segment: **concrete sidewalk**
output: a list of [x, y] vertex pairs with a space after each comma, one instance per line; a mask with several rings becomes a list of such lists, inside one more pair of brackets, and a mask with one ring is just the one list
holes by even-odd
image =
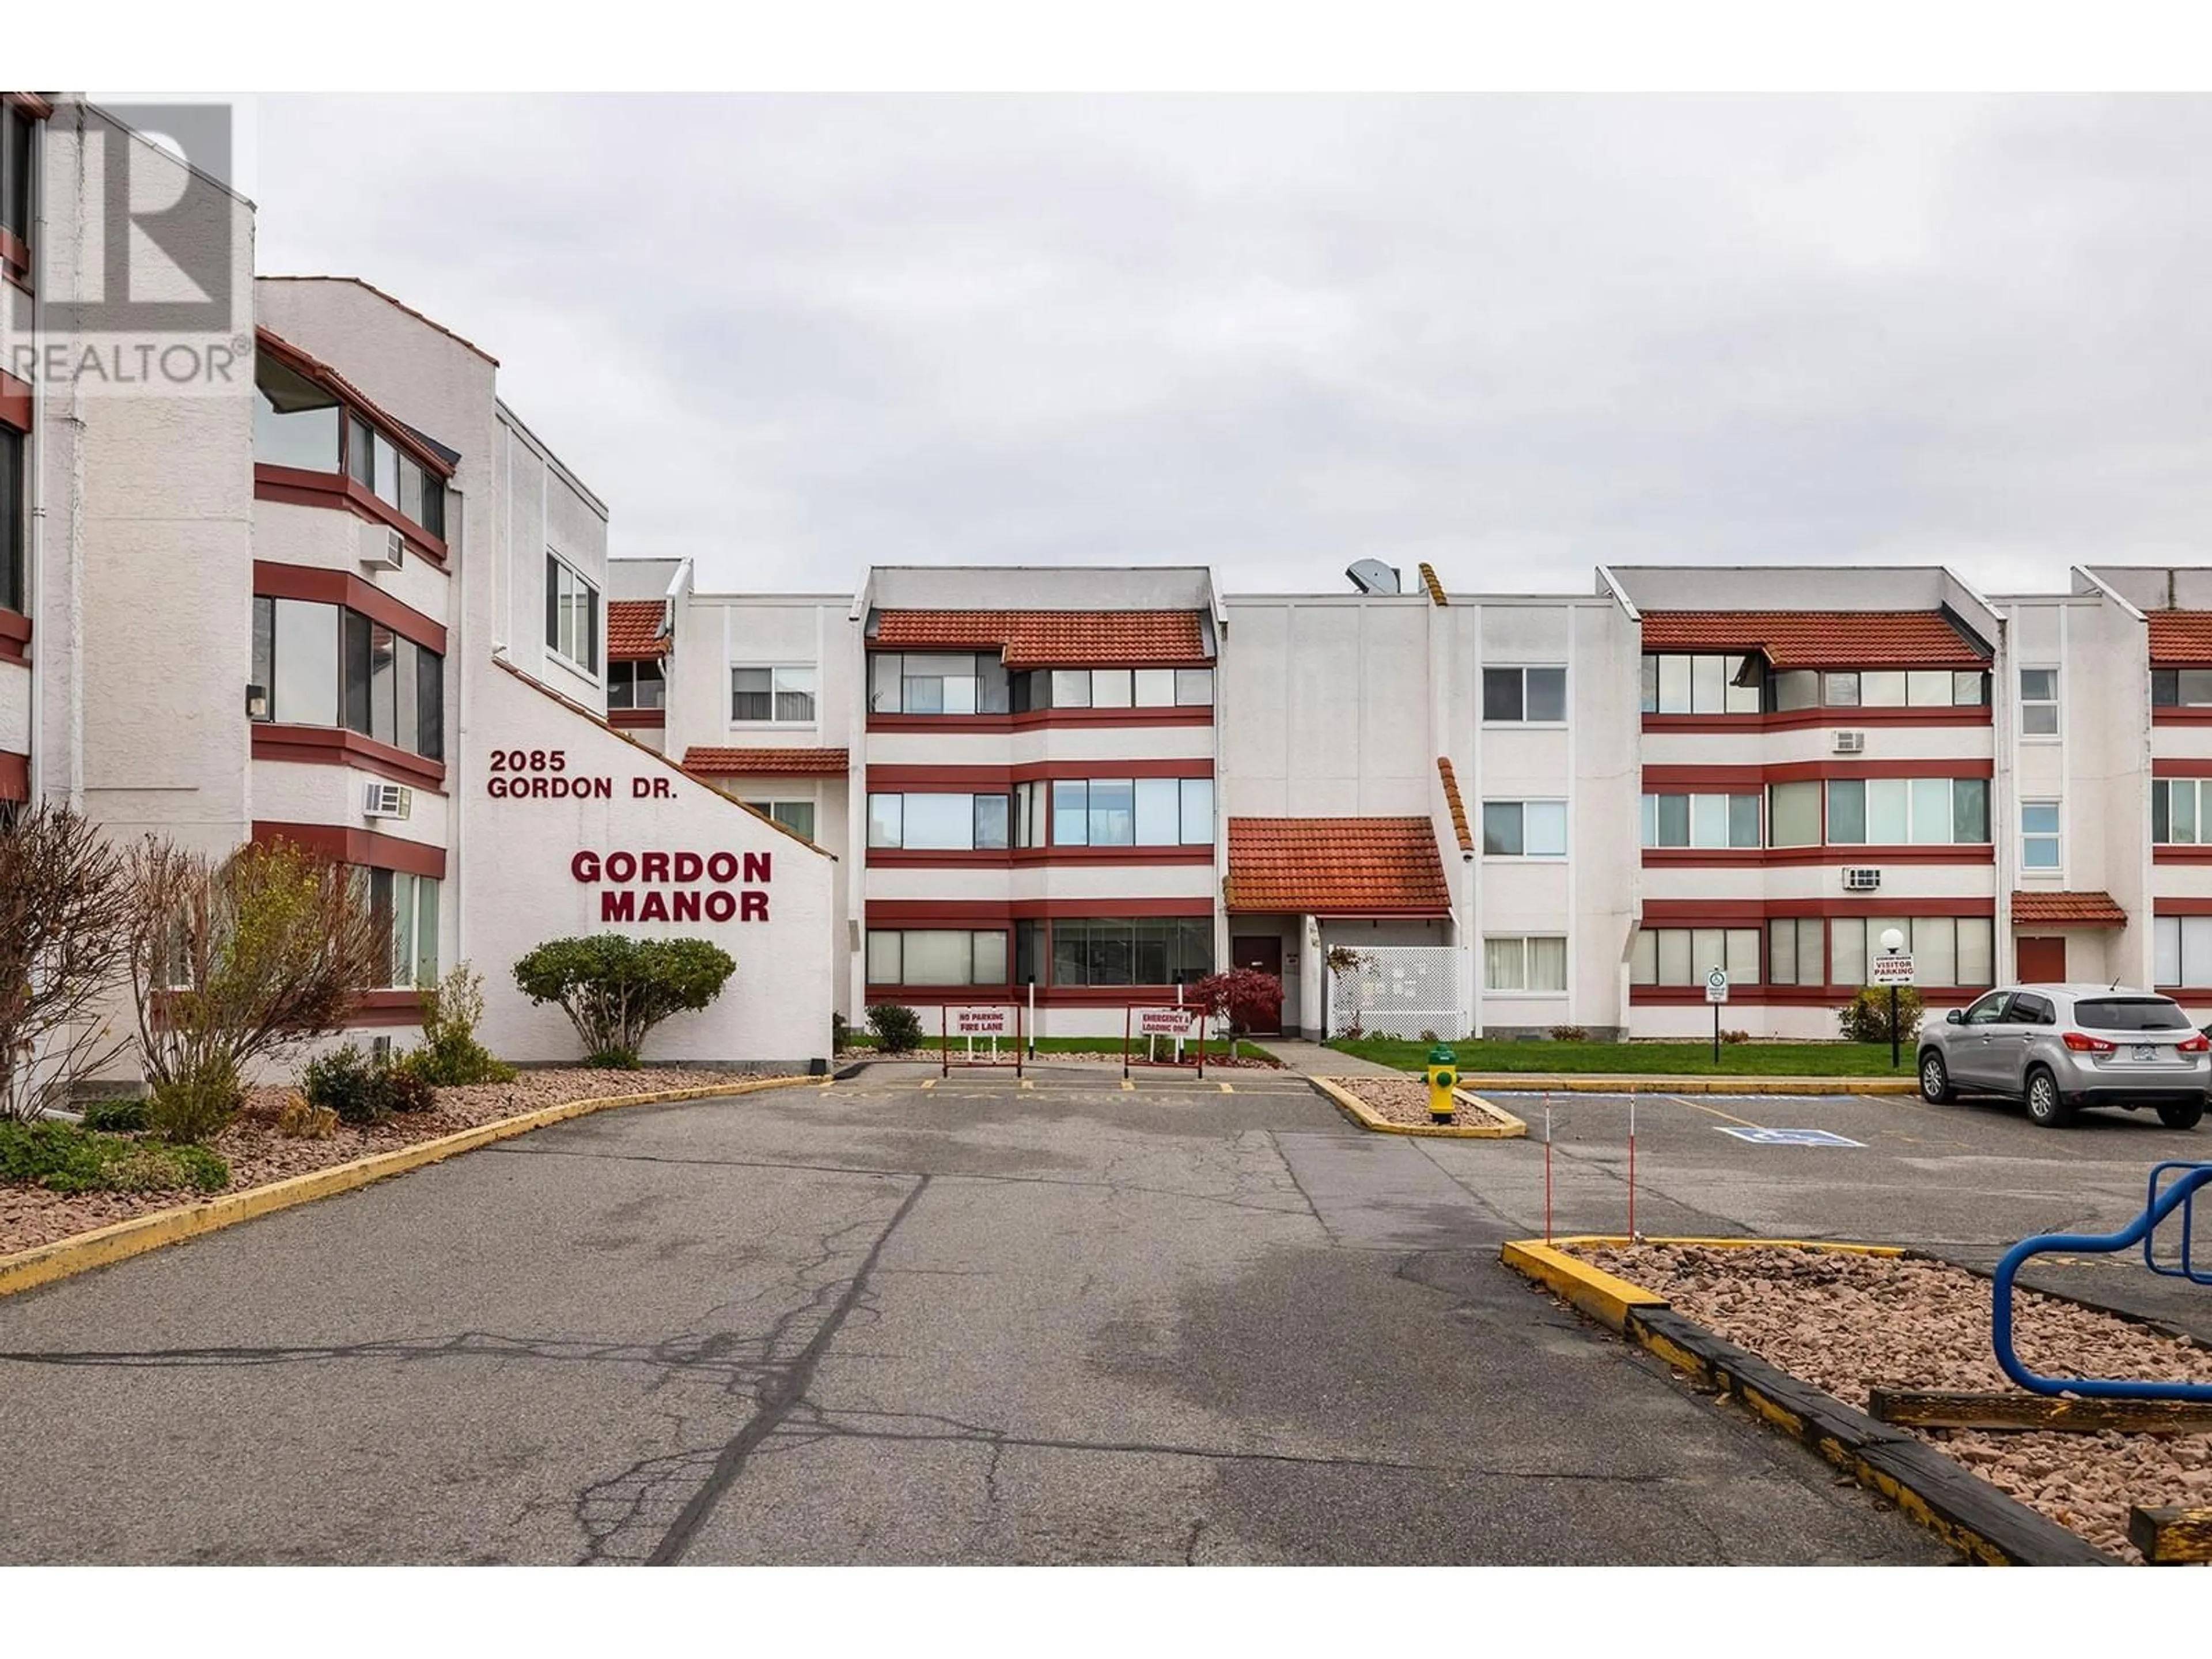
[[[1715, 1094], [1790, 1097], [1854, 1095], [1911, 1095], [1917, 1087], [1912, 1078], [1860, 1078], [1582, 1073], [1462, 1073], [1460, 1086], [1475, 1091], [1526, 1093], [1559, 1092], [1616, 1094], [1637, 1093]], [[1419, 1075], [1301, 1039], [1255, 1039], [1291, 1071], [1325, 1077]]]
[[1334, 1077], [1371, 1075], [1395, 1076], [1409, 1075], [1395, 1068], [1304, 1040], [1269, 1037], [1250, 1039], [1258, 1046], [1274, 1055], [1287, 1069], [1304, 1074]]

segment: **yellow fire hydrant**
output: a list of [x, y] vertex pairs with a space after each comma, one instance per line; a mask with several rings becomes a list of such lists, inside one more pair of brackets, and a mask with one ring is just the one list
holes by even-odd
[[1456, 1083], [1456, 1055], [1450, 1046], [1440, 1042], [1431, 1048], [1427, 1057], [1426, 1074], [1430, 1090], [1429, 1108], [1433, 1123], [1448, 1125], [1453, 1122], [1455, 1115], [1453, 1091]]

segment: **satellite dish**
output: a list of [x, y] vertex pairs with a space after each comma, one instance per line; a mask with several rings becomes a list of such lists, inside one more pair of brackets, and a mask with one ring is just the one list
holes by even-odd
[[1397, 595], [1402, 591], [1398, 570], [1377, 560], [1367, 559], [1356, 562], [1346, 569], [1346, 575], [1362, 593]]

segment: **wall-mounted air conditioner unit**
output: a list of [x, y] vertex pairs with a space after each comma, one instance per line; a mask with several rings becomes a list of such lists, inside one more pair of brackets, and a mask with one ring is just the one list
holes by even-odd
[[1863, 751], [1865, 744], [1865, 734], [1863, 731], [1839, 730], [1834, 732], [1833, 751], [1838, 754], [1858, 754]]
[[410, 787], [394, 782], [374, 781], [365, 785], [364, 815], [369, 818], [406, 820], [411, 814], [412, 791]]
[[1844, 890], [1856, 892], [1874, 891], [1879, 890], [1881, 884], [1881, 870], [1875, 867], [1846, 866], [1842, 872]]
[[364, 539], [361, 562], [366, 568], [380, 571], [397, 571], [404, 568], [405, 541], [400, 532], [389, 526], [371, 526], [364, 528]]

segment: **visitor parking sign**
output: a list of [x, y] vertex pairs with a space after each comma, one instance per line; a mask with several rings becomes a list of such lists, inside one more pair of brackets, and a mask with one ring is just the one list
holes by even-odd
[[1753, 1127], [1715, 1126], [1723, 1133], [1745, 1141], [1768, 1146], [1796, 1146], [1863, 1148], [1864, 1144], [1825, 1130], [1793, 1128], [1771, 1128]]

